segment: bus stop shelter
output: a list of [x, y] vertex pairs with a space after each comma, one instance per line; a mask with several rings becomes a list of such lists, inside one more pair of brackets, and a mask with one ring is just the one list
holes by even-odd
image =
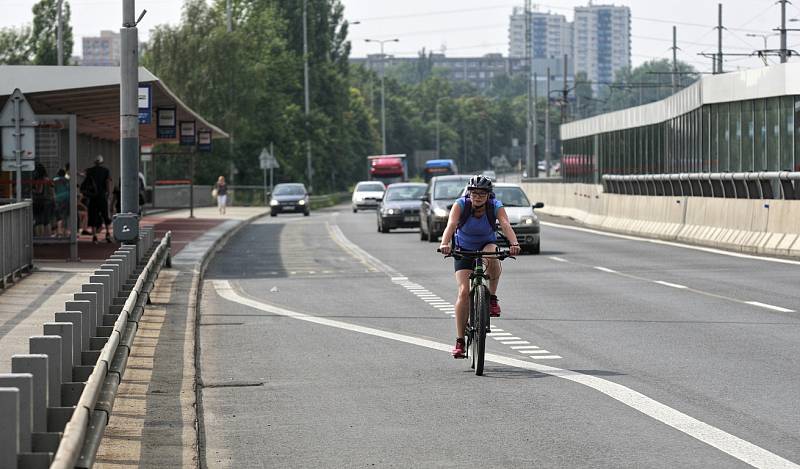
[[[0, 66], [0, 110], [6, 103], [16, 88], [20, 90], [36, 115], [35, 139], [36, 171], [23, 173], [23, 198], [34, 198], [34, 210], [39, 207], [39, 213], [33, 213], [38, 224], [34, 234], [35, 243], [70, 243], [70, 259], [78, 260], [78, 190], [84, 170], [92, 165], [97, 155], [103, 156], [105, 166], [110, 170], [114, 184], [118, 184], [120, 172], [120, 67], [44, 66]], [[141, 66], [139, 72], [140, 100], [140, 144], [178, 143], [180, 138], [179, 123], [193, 121], [195, 130], [216, 139], [228, 138], [227, 134], [191, 109], [157, 77]], [[41, 214], [41, 204], [37, 204], [35, 195], [39, 192], [43, 176], [52, 180], [60, 170], [66, 170], [70, 191], [68, 228], [61, 233], [51, 233], [49, 219], [43, 230], [40, 223], [53, 214]], [[9, 202], [15, 195], [15, 172], [0, 171], [0, 203]], [[171, 117], [172, 128], [157, 125], [159, 109]]]

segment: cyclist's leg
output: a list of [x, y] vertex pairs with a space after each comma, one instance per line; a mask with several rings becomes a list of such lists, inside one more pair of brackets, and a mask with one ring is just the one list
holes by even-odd
[[455, 313], [457, 337], [462, 339], [465, 335], [466, 324], [469, 313], [469, 276], [472, 271], [470, 267], [466, 269], [456, 270], [455, 275], [458, 287], [458, 294], [455, 306]]
[[[486, 268], [486, 271], [489, 276], [489, 286], [490, 294], [495, 295], [496, 293], [502, 271], [501, 263], [498, 259], [484, 258], [484, 264]], [[496, 250], [497, 244], [491, 243], [484, 246], [483, 251], [492, 252]]]

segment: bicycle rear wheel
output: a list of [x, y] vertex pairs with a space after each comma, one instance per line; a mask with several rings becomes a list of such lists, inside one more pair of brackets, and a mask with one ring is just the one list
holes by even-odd
[[478, 285], [473, 292], [473, 303], [475, 318], [473, 336], [473, 354], [475, 367], [475, 374], [479, 376], [483, 374], [486, 339], [486, 335], [489, 319], [488, 288], [484, 285]]

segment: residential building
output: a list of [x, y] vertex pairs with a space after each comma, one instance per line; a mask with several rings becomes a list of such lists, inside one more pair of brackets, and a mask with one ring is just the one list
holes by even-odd
[[120, 66], [121, 42], [119, 33], [111, 31], [101, 31], [100, 37], [83, 37], [82, 43], [83, 45], [83, 57], [79, 64], [86, 66]]
[[590, 3], [588, 6], [574, 8], [574, 22], [573, 53], [575, 70], [579, 72], [586, 72], [588, 79], [595, 83], [609, 83], [613, 81], [616, 72], [620, 69], [631, 66], [631, 17], [629, 8], [625, 6], [603, 5], [594, 5]]
[[[573, 25], [562, 15], [532, 11], [531, 16], [530, 38], [531, 54], [534, 59], [561, 58], [565, 55], [572, 56], [573, 52]], [[526, 44], [526, 14], [523, 7], [515, 7], [510, 18], [509, 35], [509, 58], [526, 58], [525, 50]]]

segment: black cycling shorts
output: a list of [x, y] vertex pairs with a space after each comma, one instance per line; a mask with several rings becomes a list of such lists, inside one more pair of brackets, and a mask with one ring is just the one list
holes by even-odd
[[[454, 263], [455, 271], [457, 272], [460, 270], [473, 270], [474, 266], [474, 259], [464, 258], [458, 259], [454, 258]], [[487, 245], [496, 244], [496, 241], [492, 241], [483, 245], [480, 250], [483, 251]]]

